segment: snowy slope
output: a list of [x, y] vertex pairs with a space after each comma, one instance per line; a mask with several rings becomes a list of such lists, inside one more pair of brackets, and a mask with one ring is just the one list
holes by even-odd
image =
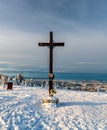
[[80, 92], [65, 90], [57, 90], [57, 92], [56, 96], [59, 97], [60, 103], [56, 108], [44, 108], [41, 104], [43, 98], [46, 97], [48, 93], [46, 89], [41, 88], [21, 87], [15, 86], [13, 91], [8, 91], [1, 88], [0, 89], [0, 130], [107, 130], [107, 93], [98, 93], [84, 92]]

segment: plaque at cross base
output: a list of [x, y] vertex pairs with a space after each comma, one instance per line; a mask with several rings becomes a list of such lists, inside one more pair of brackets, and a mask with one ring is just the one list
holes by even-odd
[[38, 46], [43, 46], [41, 47], [47, 46], [49, 49], [49, 72], [48, 76], [49, 80], [49, 97], [45, 99], [43, 99], [43, 104], [47, 104], [48, 102], [48, 104], [53, 103], [58, 104], [59, 100], [58, 98], [54, 97], [54, 94], [56, 94], [56, 90], [55, 92], [53, 85], [53, 80], [55, 76], [54, 77], [53, 70], [53, 50], [55, 47], [64, 46], [64, 43], [63, 42], [57, 43], [53, 42], [53, 32], [50, 32], [50, 39], [49, 43], [42, 43], [44, 42], [38, 43]]

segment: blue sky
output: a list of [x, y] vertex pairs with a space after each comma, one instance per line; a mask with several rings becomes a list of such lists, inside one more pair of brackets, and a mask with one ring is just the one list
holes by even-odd
[[45, 48], [38, 47], [38, 42], [48, 42], [49, 35], [49, 31], [54, 31], [54, 41], [59, 42], [65, 42], [65, 47], [59, 47], [54, 49], [54, 67], [56, 71], [84, 72], [107, 72], [107, 0], [0, 0], [0, 70], [6, 69], [9, 70], [18, 68], [24, 70], [40, 68], [48, 68], [48, 50], [45, 46]]

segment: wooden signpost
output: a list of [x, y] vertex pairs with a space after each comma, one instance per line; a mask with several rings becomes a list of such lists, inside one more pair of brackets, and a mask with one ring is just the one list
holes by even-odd
[[49, 49], [49, 75], [48, 73], [49, 81], [49, 96], [52, 97], [53, 96], [52, 91], [54, 90], [53, 83], [54, 76], [53, 71], [53, 49], [56, 47], [64, 46], [64, 43], [63, 42], [57, 43], [56, 44], [53, 40], [53, 32], [50, 32], [50, 39], [49, 43], [41, 43], [43, 42], [39, 43], [38, 42], [38, 46], [43, 46], [41, 47], [47, 46]]

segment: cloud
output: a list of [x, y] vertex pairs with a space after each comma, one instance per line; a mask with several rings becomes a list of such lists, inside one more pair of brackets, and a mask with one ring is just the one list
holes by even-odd
[[[32, 67], [30, 66], [41, 67], [48, 67], [49, 59], [49, 50], [46, 48], [42, 48], [38, 47], [38, 42], [49, 42], [49, 31], [54, 31], [54, 41], [59, 42], [65, 42], [65, 47], [55, 48], [54, 51], [54, 66], [60, 68], [60, 67], [65, 69], [67, 68], [76, 70], [83, 65], [87, 68], [87, 64], [89, 68], [89, 66], [95, 65], [99, 67], [106, 65], [107, 45], [107, 24], [104, 24], [107, 18], [104, 12], [107, 10], [104, 4], [104, 0], [102, 3], [98, 1], [98, 5], [97, 5], [91, 1], [67, 0], [60, 0], [62, 1], [54, 0], [56, 1], [51, 0], [43, 1], [45, 0], [38, 1], [40, 0], [30, 0], [32, 1], [24, 0], [20, 1], [16, 0], [9, 0], [11, 1], [5, 0], [7, 1], [0, 1], [0, 18], [1, 16], [0, 23], [0, 60], [6, 62], [10, 61], [15, 65], [25, 66]], [[104, 5], [104, 9], [100, 6], [100, 5]], [[101, 17], [104, 21], [100, 20], [100, 15]], [[96, 9], [100, 9], [97, 13]], [[99, 20], [95, 20], [99, 17]], [[92, 7], [92, 12], [91, 9], [91, 5]], [[105, 21], [104, 19], [105, 16]]]
[[99, 62], [79, 62], [75, 64], [78, 65], [107, 65], [107, 62], [103, 63], [101, 62], [97, 63]]
[[[28, 32], [39, 33], [47, 32], [50, 30], [62, 32], [67, 31], [70, 33], [70, 32], [74, 32], [85, 26], [85, 27], [89, 26], [90, 27], [92, 26], [94, 28], [99, 28], [103, 25], [99, 24], [99, 27], [97, 24], [99, 20], [94, 24], [94, 20], [90, 19], [86, 16], [90, 16], [94, 14], [92, 12], [90, 15], [90, 9], [89, 5], [93, 4], [91, 3], [93, 2], [82, 0], [84, 1], [76, 1], [75, 3], [75, 0], [63, 0], [59, 1], [55, 0], [55, 1], [50, 0], [44, 1], [45, 0], [37, 1], [39, 0], [33, 1], [35, 0], [28, 1], [26, 0], [20, 1], [15, 0], [17, 1], [10, 0], [12, 1], [5, 1], [0, 2], [0, 17], [1, 17], [0, 21], [0, 25], [8, 28], [8, 27]], [[106, 27], [105, 26], [102, 28], [104, 29]], [[95, 7], [93, 6], [92, 6], [93, 8]]]

